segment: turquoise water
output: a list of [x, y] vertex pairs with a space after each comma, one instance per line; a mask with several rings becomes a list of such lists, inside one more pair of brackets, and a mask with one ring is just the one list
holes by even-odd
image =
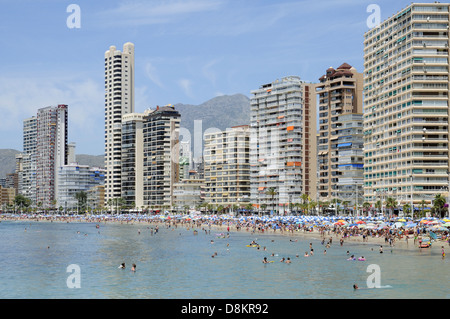
[[[384, 247], [384, 253], [380, 255], [377, 244], [345, 244], [341, 248], [334, 238], [333, 245], [323, 254], [325, 247], [317, 240], [302, 240], [299, 236], [297, 242], [290, 242], [290, 236], [252, 234], [245, 232], [230, 232], [230, 238], [217, 238], [217, 231], [212, 228], [209, 235], [200, 229], [197, 235], [181, 227], [167, 229], [161, 224], [157, 234], [151, 234], [148, 224], [134, 225], [102, 224], [98, 230], [92, 223], [20, 222], [7, 221], [0, 223], [0, 278], [2, 285], [0, 297], [4, 299], [49, 299], [53, 298], [76, 299], [142, 298], [187, 299], [245, 299], [282, 298], [293, 299], [308, 298], [347, 299], [372, 298], [379, 299], [402, 298], [449, 298], [450, 257], [441, 258], [440, 249], [424, 250], [419, 254], [414, 250]], [[360, 288], [365, 288], [368, 276], [367, 267], [372, 264], [379, 265], [381, 285], [389, 288], [352, 290], [353, 283], [357, 283]], [[68, 288], [67, 281], [72, 272], [67, 272], [67, 267], [73, 264], [78, 265], [80, 270], [80, 288]], [[267, 252], [244, 246], [256, 238], [261, 247], [266, 246]], [[357, 257], [364, 255], [367, 261], [347, 261], [347, 250]], [[310, 241], [315, 252], [313, 257], [302, 257], [308, 251]], [[292, 264], [278, 262], [283, 257], [291, 257]], [[263, 256], [275, 262], [268, 264], [262, 264]], [[134, 262], [137, 266], [136, 273], [129, 270]], [[126, 263], [126, 269], [117, 268], [122, 261]], [[211, 257], [216, 251], [218, 256]]]

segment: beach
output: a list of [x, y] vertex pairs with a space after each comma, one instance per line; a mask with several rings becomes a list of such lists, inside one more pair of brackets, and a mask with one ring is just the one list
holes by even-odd
[[[193, 230], [211, 230], [224, 234], [228, 232], [247, 232], [258, 236], [271, 235], [276, 235], [288, 237], [293, 239], [298, 238], [316, 240], [325, 243], [329, 241], [343, 245], [347, 243], [353, 243], [373, 246], [415, 250], [420, 250], [419, 246], [422, 238], [427, 236], [431, 228], [420, 222], [425, 220], [437, 225], [431, 221], [440, 219], [432, 218], [416, 220], [416, 226], [408, 228], [402, 227], [394, 220], [388, 222], [382, 218], [356, 217], [351, 218], [344, 216], [339, 216], [331, 218], [326, 218], [314, 216], [287, 216], [267, 218], [252, 216], [233, 217], [228, 215], [161, 215], [127, 214], [110, 215], [106, 214], [98, 215], [53, 215], [31, 214], [1, 214], [0, 220], [8, 220], [38, 222], [61, 222], [70, 223], [79, 222], [101, 224], [139, 224], [156, 227], [182, 227]], [[435, 250], [450, 246], [449, 233], [448, 229], [439, 234], [439, 238], [432, 240], [432, 245], [426, 249]], [[383, 226], [372, 229], [353, 226], [358, 225], [366, 225], [372, 223]], [[297, 222], [302, 219], [302, 223]], [[406, 222], [401, 225], [406, 226]]]

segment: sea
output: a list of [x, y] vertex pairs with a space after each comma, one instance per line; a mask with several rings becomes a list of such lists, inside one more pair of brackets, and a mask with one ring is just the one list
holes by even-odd
[[[317, 239], [237, 231], [223, 232], [206, 226], [197, 229], [160, 225], [157, 232], [154, 224], [133, 224], [101, 223], [97, 229], [96, 223], [7, 221], [1, 221], [0, 226], [0, 299], [244, 299], [450, 299], [450, 255], [442, 259], [440, 246], [421, 250], [384, 245], [382, 254], [377, 243], [352, 243], [346, 242], [342, 245], [335, 239], [329, 247]], [[259, 248], [246, 246], [253, 241], [258, 242]], [[364, 256], [365, 260], [348, 260], [352, 254], [356, 258]], [[273, 262], [266, 264], [262, 262], [264, 257]], [[282, 258], [290, 259], [291, 263], [281, 262]], [[446, 243], [445, 250], [450, 252], [450, 247]], [[137, 265], [135, 271], [131, 270], [133, 264]], [[118, 267], [125, 262], [125, 269]], [[354, 289], [355, 283], [360, 289]]]

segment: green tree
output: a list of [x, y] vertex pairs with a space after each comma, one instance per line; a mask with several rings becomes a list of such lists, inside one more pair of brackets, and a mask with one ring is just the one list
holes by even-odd
[[390, 197], [387, 198], [385, 204], [387, 209], [388, 208], [390, 210], [390, 214], [392, 215], [394, 211], [394, 210], [397, 206], [397, 202], [394, 198]]
[[434, 200], [433, 208], [434, 208], [436, 212], [438, 212], [440, 218], [444, 217], [444, 207], [446, 203], [446, 199], [440, 194], [436, 194]]
[[83, 191], [80, 191], [75, 194], [75, 198], [77, 201], [77, 206], [79, 211], [83, 211], [86, 209], [87, 201], [87, 193]]
[[19, 207], [24, 208], [29, 207], [31, 204], [31, 200], [28, 198], [20, 194], [19, 194], [15, 196], [14, 200], [14, 204]]
[[304, 193], [304, 194], [301, 195], [300, 198], [302, 201], [301, 206], [304, 215], [308, 214], [309, 203], [310, 199], [309, 195]]
[[275, 188], [272, 187], [270, 188], [266, 191], [266, 195], [267, 195], [271, 196], [272, 208], [273, 211], [275, 211], [275, 206], [274, 208], [275, 203], [274, 200], [274, 196], [278, 194], [277, 193], [275, 189]]

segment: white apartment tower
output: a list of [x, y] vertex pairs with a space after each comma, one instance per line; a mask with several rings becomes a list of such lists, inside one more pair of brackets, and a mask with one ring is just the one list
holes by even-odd
[[121, 198], [121, 178], [122, 168], [121, 155], [122, 151], [121, 147], [122, 139], [122, 116], [126, 114], [134, 112], [134, 44], [128, 42], [124, 44], [123, 51], [117, 50], [115, 46], [111, 46], [105, 53], [105, 167], [106, 171], [105, 194], [105, 200], [117, 198]]
[[250, 144], [250, 185], [251, 202], [257, 207], [264, 207], [268, 210], [273, 210], [277, 213], [289, 210], [289, 204], [301, 202], [301, 195], [306, 194], [312, 199], [316, 198], [317, 177], [316, 120], [315, 85], [306, 83], [297, 76], [289, 76], [261, 86], [256, 90], [252, 91], [251, 106]]
[[413, 3], [365, 33], [364, 38], [364, 153], [364, 189], [365, 201], [373, 203], [380, 200], [384, 203], [387, 197], [395, 198], [400, 206], [406, 204], [417, 205], [423, 201], [429, 205], [437, 192], [448, 197], [449, 143], [449, 3]]
[[41, 204], [43, 208], [52, 207], [58, 192], [57, 173], [60, 166], [67, 165], [68, 151], [68, 109], [67, 105], [59, 105], [55, 107], [51, 106], [39, 109], [37, 114], [36, 137], [36, 204]]

